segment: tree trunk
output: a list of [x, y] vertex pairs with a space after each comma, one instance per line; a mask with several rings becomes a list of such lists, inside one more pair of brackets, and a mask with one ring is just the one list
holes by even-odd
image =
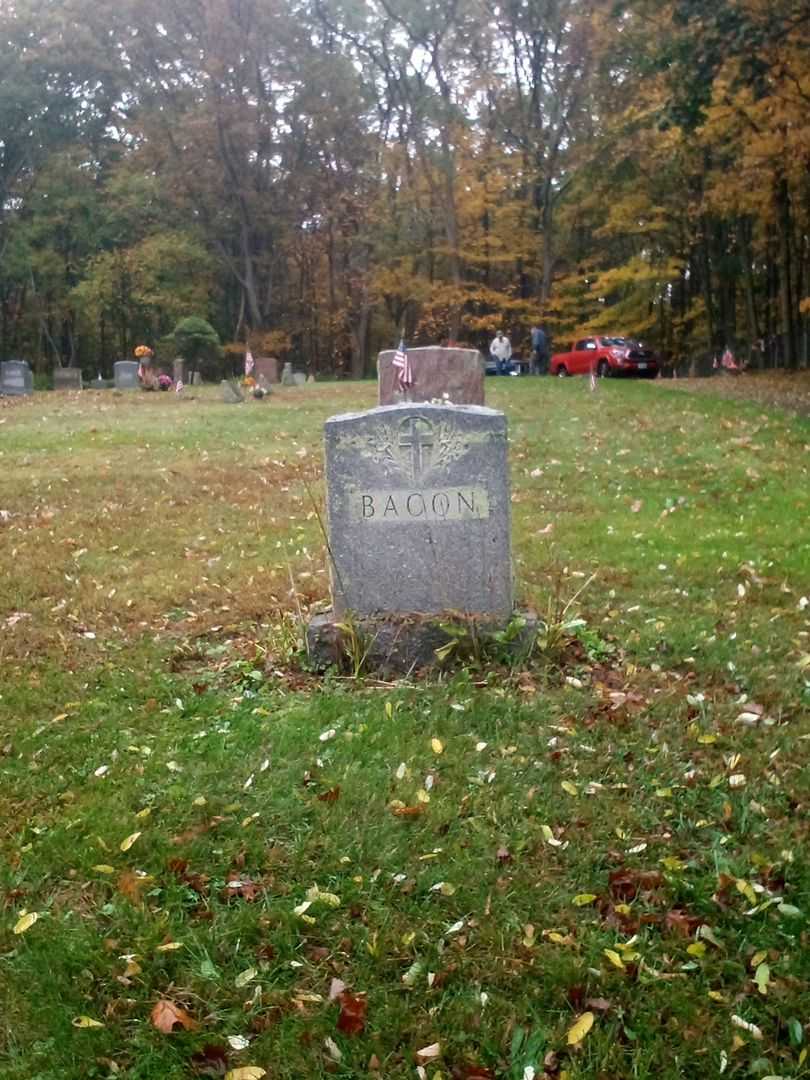
[[779, 254], [779, 308], [783, 346], [782, 353], [785, 366], [793, 370], [798, 366], [798, 359], [794, 315], [792, 276], [792, 250], [790, 194], [786, 177], [779, 176], [776, 183], [775, 198]]

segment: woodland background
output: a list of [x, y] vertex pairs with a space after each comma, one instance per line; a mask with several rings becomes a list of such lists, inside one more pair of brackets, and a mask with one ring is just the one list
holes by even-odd
[[172, 327], [185, 315], [210, 319], [236, 365], [244, 349], [287, 356], [314, 372], [357, 377], [371, 372], [377, 350], [395, 344], [402, 326], [411, 345], [450, 339], [481, 345], [501, 326], [525, 349], [531, 321], [541, 318], [559, 349], [581, 332], [603, 330], [640, 336], [678, 363], [699, 371], [727, 344], [757, 365], [807, 366], [810, 313], [810, 9], [800, 0], [504, 0], [13, 0], [0, 8], [0, 358], [27, 357], [40, 374], [67, 362], [103, 372], [143, 341], [170, 355]]

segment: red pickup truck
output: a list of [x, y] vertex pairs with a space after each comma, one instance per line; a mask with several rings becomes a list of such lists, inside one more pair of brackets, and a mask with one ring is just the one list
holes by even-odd
[[655, 353], [629, 338], [614, 336], [604, 337], [594, 336], [577, 341], [567, 352], [553, 354], [550, 365], [550, 374], [563, 377], [594, 372], [601, 377], [638, 374], [643, 377], [654, 378], [658, 375], [659, 367]]

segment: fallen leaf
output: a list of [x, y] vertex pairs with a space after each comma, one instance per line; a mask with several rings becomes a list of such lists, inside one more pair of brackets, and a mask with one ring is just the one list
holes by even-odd
[[174, 941], [169, 941], [156, 947], [156, 951], [161, 952], [168, 952], [180, 950], [184, 947], [183, 943]]
[[16, 935], [23, 934], [37, 922], [39, 915], [37, 912], [23, 912], [15, 924], [12, 932]]
[[340, 796], [341, 790], [339, 785], [331, 789], [322, 793], [317, 796], [318, 801], [331, 804], [337, 801]]
[[134, 844], [142, 834], [140, 832], [136, 832], [126, 837], [120, 844], [119, 847], [122, 852], [128, 851]]
[[102, 1022], [85, 1015], [81, 1015], [73, 1018], [72, 1025], [77, 1028], [101, 1028], [105, 1026]]
[[751, 1034], [754, 1039], [759, 1040], [763, 1040], [763, 1034], [760, 1028], [754, 1024], [746, 1021], [741, 1017], [737, 1015], [731, 1015], [731, 1021], [732, 1025]]
[[398, 817], [414, 817], [423, 813], [425, 808], [425, 803], [413, 806], [398, 806], [392, 808], [392, 813]]
[[227, 1070], [228, 1050], [224, 1045], [216, 1044], [207, 1044], [201, 1050], [191, 1055], [190, 1063], [196, 1075], [220, 1077], [224, 1076]]
[[141, 893], [146, 886], [154, 881], [153, 875], [139, 874], [132, 870], [126, 870], [120, 874], [117, 883], [117, 887], [118, 891], [135, 905], [139, 905], [143, 903], [143, 899]]
[[155, 1028], [165, 1034], [170, 1034], [177, 1023], [187, 1030], [195, 1030], [200, 1026], [196, 1023], [186, 1010], [169, 1000], [161, 999], [154, 1006], [150, 1014], [150, 1019]]
[[244, 987], [254, 979], [258, 973], [256, 969], [252, 967], [249, 967], [241, 972], [235, 977], [234, 982], [235, 987], [240, 988]]
[[347, 1035], [353, 1035], [362, 1033], [365, 1027], [366, 1016], [368, 1004], [366, 997], [354, 995], [347, 991], [343, 991], [339, 996], [340, 1010], [337, 1022], [337, 1029]]
[[266, 1075], [266, 1070], [257, 1066], [244, 1066], [228, 1071], [225, 1076], [225, 1080], [259, 1080]]
[[436, 1042], [417, 1051], [416, 1056], [418, 1064], [424, 1064], [441, 1056], [441, 1050], [440, 1043]]
[[223, 816], [214, 816], [210, 820], [198, 824], [171, 838], [170, 843], [174, 845], [178, 845], [186, 843], [203, 835], [214, 829], [219, 825], [229, 819]]
[[579, 894], [573, 898], [573, 904], [578, 907], [586, 906], [592, 903], [598, 897], [594, 894], [585, 893], [583, 894]]
[[231, 1048], [236, 1051], [241, 1051], [245, 1049], [249, 1046], [249, 1039], [244, 1036], [238, 1035], [234, 1036], [227, 1036], [227, 1042]]
[[625, 970], [625, 965], [623, 960], [619, 953], [612, 949], [604, 948], [604, 954], [613, 966], [621, 970]]
[[442, 754], [444, 750], [444, 746], [441, 740], [435, 737], [431, 739], [431, 747], [434, 753], [438, 755]]
[[594, 1021], [594, 1012], [583, 1013], [567, 1032], [567, 1045], [577, 1045], [582, 1041], [592, 1028]]
[[324, 1042], [326, 1049], [333, 1061], [338, 1062], [342, 1061], [342, 1053], [340, 1049], [331, 1037], [327, 1037]]
[[95, 864], [92, 868], [95, 872], [107, 875], [115, 874], [115, 869], [113, 866], [106, 864]]

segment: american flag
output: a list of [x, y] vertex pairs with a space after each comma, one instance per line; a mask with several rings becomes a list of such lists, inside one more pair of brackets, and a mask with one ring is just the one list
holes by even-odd
[[405, 344], [404, 338], [402, 338], [396, 351], [393, 361], [394, 368], [398, 369], [398, 382], [400, 390], [405, 391], [411, 388], [414, 384], [412, 369]]
[[178, 379], [178, 380], [175, 386], [175, 393], [179, 393], [183, 390], [184, 386], [182, 380]]
[[246, 377], [251, 375], [254, 365], [254, 359], [250, 350], [248, 349], [245, 354], [244, 373]]

